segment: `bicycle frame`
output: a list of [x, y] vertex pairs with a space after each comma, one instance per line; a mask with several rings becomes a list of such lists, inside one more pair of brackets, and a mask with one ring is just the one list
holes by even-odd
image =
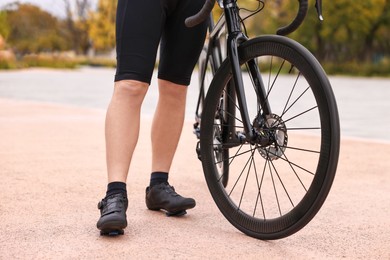
[[220, 66], [223, 60], [223, 56], [221, 50], [221, 46], [219, 46], [219, 42], [217, 39], [218, 35], [216, 34], [220, 33], [223, 27], [224, 23], [221, 18], [215, 26], [213, 19], [212, 14], [210, 14], [209, 21], [208, 30], [210, 33], [209, 39], [210, 39], [207, 47], [207, 51], [205, 64], [206, 66], [204, 68], [200, 68], [200, 71], [199, 71], [201, 79], [200, 94], [198, 98], [196, 109], [196, 119], [198, 123], [200, 120], [200, 115], [199, 111], [201, 104], [205, 98], [205, 92], [204, 79], [206, 75], [207, 71], [207, 65], [209, 62], [209, 57], [211, 57], [213, 65], [212, 70], [213, 76], [216, 72], [216, 71]]
[[[224, 13], [215, 25], [211, 13], [209, 17], [209, 40], [207, 48], [206, 60], [205, 62], [206, 66], [200, 70], [200, 75], [202, 84], [200, 87], [200, 94], [198, 98], [196, 109], [196, 122], [194, 125], [195, 133], [199, 139], [200, 131], [199, 126], [201, 116], [199, 112], [201, 105], [205, 98], [205, 92], [204, 79], [206, 75], [208, 62], [210, 58], [213, 64], [211, 73], [215, 74], [217, 69], [221, 66], [224, 56], [221, 49], [220, 38], [226, 24], [228, 37], [226, 45], [227, 51], [227, 58], [229, 59], [232, 69], [233, 80], [229, 84], [226, 91], [231, 100], [237, 98], [244, 127], [244, 132], [236, 132], [235, 126], [234, 122], [228, 122], [229, 128], [227, 132], [229, 133], [230, 144], [234, 146], [246, 141], [251, 142], [255, 141], [265, 145], [269, 143], [269, 138], [258, 133], [253, 127], [250, 119], [246, 102], [244, 86], [242, 75], [239, 62], [238, 47], [248, 39], [241, 29], [241, 19], [238, 13], [238, 8], [234, 0], [220, 0], [219, 5], [223, 8]], [[251, 60], [247, 64], [256, 89], [255, 88], [262, 113], [257, 116], [258, 122], [266, 122], [267, 116], [271, 114], [271, 110], [268, 103], [265, 89], [260, 72], [255, 60]], [[235, 109], [228, 109], [228, 107], [236, 106], [229, 100], [226, 105], [229, 112]]]
[[200, 91], [198, 98], [196, 107], [195, 116], [196, 121], [194, 125], [194, 131], [199, 140], [200, 131], [199, 127], [201, 115], [200, 110], [205, 99], [205, 88], [208, 87], [204, 85], [204, 80], [206, 76], [207, 70], [207, 64], [211, 61], [213, 66], [211, 66], [212, 74], [215, 75], [216, 71], [221, 65], [225, 57], [221, 49], [222, 47], [219, 40], [220, 34], [223, 30], [225, 22], [223, 14], [215, 25], [212, 14], [210, 12], [208, 29], [209, 33], [209, 41], [207, 47], [207, 51], [205, 63], [205, 67], [203, 68], [200, 67], [199, 70], [201, 80]]

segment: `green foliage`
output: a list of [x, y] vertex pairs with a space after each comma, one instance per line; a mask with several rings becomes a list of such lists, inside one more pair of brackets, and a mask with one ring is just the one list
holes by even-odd
[[11, 59], [2, 59], [0, 56], [0, 70], [7, 69], [13, 69], [17, 68], [17, 64], [15, 60]]
[[47, 55], [41, 54], [39, 55], [35, 54], [31, 54], [29, 55], [25, 55], [22, 59], [20, 63], [20, 66], [25, 67], [40, 67], [61, 68], [74, 68], [78, 66], [78, 61], [74, 59], [71, 59], [66, 57], [55, 55]]
[[[311, 0], [309, 3], [309, 12], [302, 26], [295, 32], [288, 36], [298, 41], [311, 50], [321, 61], [341, 63], [352, 61], [364, 61], [368, 63], [372, 62], [379, 57], [385, 58], [390, 56], [390, 0], [369, 0], [365, 1], [345, 0], [340, 0], [329, 2], [323, 2], [324, 19], [323, 23], [319, 21], [314, 6], [315, 1]], [[265, 1], [265, 9], [253, 19], [247, 23], [251, 36], [266, 33], [275, 33], [278, 28], [287, 24], [292, 21], [296, 13], [297, 7], [297, 1], [283, 0], [276, 1]]]
[[95, 67], [106, 67], [115, 68], [116, 66], [116, 61], [112, 59], [111, 59], [95, 57], [94, 58], [90, 58], [80, 59], [79, 61], [79, 65]]
[[0, 11], [0, 36], [2, 36], [5, 40], [7, 39], [10, 32], [10, 27], [7, 18], [7, 13], [4, 11]]
[[324, 63], [322, 64], [324, 68], [329, 75], [343, 75], [360, 76], [371, 77], [375, 76], [388, 77], [390, 76], [390, 64], [389, 62], [378, 64], [367, 63], [349, 62], [343, 63]]

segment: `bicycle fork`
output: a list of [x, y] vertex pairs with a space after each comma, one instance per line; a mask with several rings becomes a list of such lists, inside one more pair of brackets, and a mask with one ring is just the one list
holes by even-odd
[[[249, 114], [245, 94], [243, 79], [239, 61], [238, 46], [247, 40], [247, 37], [242, 32], [239, 18], [236, 10], [237, 6], [234, 0], [224, 0], [226, 22], [229, 34], [227, 41], [227, 47], [228, 55], [231, 65], [234, 84], [234, 89], [236, 93], [242, 121], [244, 129], [244, 133], [238, 132], [236, 133], [233, 129], [229, 129], [229, 133], [235, 133], [240, 142], [240, 143], [247, 142], [260, 144], [262, 146], [270, 145], [270, 136], [265, 135], [254, 128], [249, 117]], [[249, 72], [251, 75], [254, 82], [258, 101], [257, 102], [261, 105], [262, 115], [260, 109], [256, 119], [258, 121], [266, 122], [266, 116], [271, 114], [271, 110], [268, 104], [264, 84], [260, 72], [256, 64], [255, 60], [248, 61]], [[234, 128], [234, 124], [230, 124]]]

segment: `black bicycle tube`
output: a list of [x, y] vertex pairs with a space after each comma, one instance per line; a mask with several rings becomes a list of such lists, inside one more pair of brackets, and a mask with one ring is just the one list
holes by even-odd
[[243, 122], [243, 125], [247, 140], [250, 141], [253, 139], [253, 133], [251, 123], [249, 117], [248, 109], [246, 104], [246, 100], [242, 75], [239, 61], [238, 50], [238, 41], [243, 39], [239, 20], [235, 9], [237, 8], [236, 3], [232, 0], [224, 0], [226, 23], [227, 24], [229, 36], [228, 35], [227, 46], [229, 59], [231, 64], [232, 72], [235, 88], [237, 94], [238, 102], [240, 109], [241, 118]]
[[266, 116], [272, 114], [271, 109], [268, 102], [263, 80], [260, 72], [259, 69], [254, 60], [249, 60], [251, 61], [248, 61], [249, 70], [252, 76], [252, 78], [256, 87], [255, 91], [256, 91], [257, 96], [258, 100], [258, 105], [259, 103], [263, 111], [264, 120], [266, 120]]
[[216, 72], [221, 65], [222, 63], [222, 57], [221, 50], [219, 42], [219, 40], [214, 38], [215, 39], [210, 39], [211, 45], [213, 46], [209, 46], [212, 48], [210, 53], [212, 60], [213, 64], [212, 67], [211, 65], [213, 74], [214, 76]]
[[201, 103], [205, 104], [204, 103], [205, 97], [205, 88], [204, 83], [207, 69], [208, 55], [207, 53], [206, 55], [206, 61], [204, 67], [200, 67], [199, 65], [199, 71], [201, 79], [199, 82], [200, 83], [199, 90], [199, 94], [197, 102], [195, 114], [196, 118], [200, 118], [201, 116], [199, 113], [199, 108], [201, 107]]

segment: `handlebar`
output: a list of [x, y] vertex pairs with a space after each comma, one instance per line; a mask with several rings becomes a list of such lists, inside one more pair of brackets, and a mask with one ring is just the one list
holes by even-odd
[[278, 29], [277, 32], [278, 35], [286, 35], [291, 33], [297, 29], [301, 24], [306, 16], [308, 8], [308, 0], [298, 0], [299, 2], [299, 7], [297, 15], [293, 21], [288, 25]]
[[201, 10], [196, 14], [190, 17], [186, 18], [185, 23], [186, 26], [189, 27], [193, 27], [199, 24], [208, 18], [210, 13], [212, 10], [214, 6], [215, 2], [215, 0], [206, 0], [206, 1]]
[[[277, 32], [278, 35], [286, 35], [291, 33], [297, 29], [301, 24], [305, 18], [307, 13], [308, 7], [308, 0], [298, 0], [299, 2], [299, 9], [297, 15], [293, 21], [288, 25], [284, 27], [278, 29]], [[322, 10], [322, 0], [316, 0], [315, 7], [317, 11], [318, 17], [320, 21], [323, 21]]]
[[[278, 35], [286, 35], [296, 30], [302, 23], [306, 16], [308, 9], [308, 0], [298, 0], [299, 6], [298, 12], [296, 16], [292, 22], [288, 25], [278, 29], [277, 32]], [[199, 24], [208, 18], [210, 13], [214, 6], [216, 0], [206, 0], [206, 1], [201, 10], [196, 14], [190, 17], [185, 20], [185, 25], [188, 27], [193, 27]], [[316, 0], [316, 7], [320, 20], [322, 20], [322, 0]]]

